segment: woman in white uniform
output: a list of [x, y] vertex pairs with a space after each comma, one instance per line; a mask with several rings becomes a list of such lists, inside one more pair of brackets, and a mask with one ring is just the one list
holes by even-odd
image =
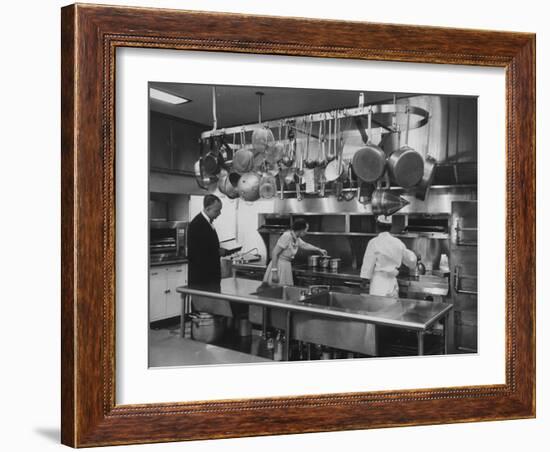
[[391, 217], [380, 216], [376, 219], [378, 228], [381, 232], [374, 238], [369, 241], [365, 252], [360, 275], [362, 279], [370, 280], [369, 294], [376, 295], [398, 298], [398, 286], [397, 277], [399, 267], [403, 264], [411, 269], [415, 268], [419, 259], [415, 253], [407, 248], [402, 241], [391, 235]]
[[293, 285], [292, 265], [291, 263], [299, 249], [315, 252], [323, 255], [327, 254], [326, 250], [317, 247], [302, 240], [302, 237], [306, 235], [308, 228], [308, 224], [304, 220], [298, 219], [292, 224], [292, 229], [283, 233], [277, 242], [272, 253], [272, 259], [268, 266], [264, 276], [263, 282], [271, 284]]

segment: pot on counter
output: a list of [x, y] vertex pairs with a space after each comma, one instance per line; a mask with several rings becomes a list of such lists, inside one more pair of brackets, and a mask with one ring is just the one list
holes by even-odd
[[333, 271], [338, 271], [340, 267], [341, 263], [341, 258], [331, 258], [329, 261], [329, 269]]
[[319, 256], [319, 267], [323, 269], [328, 269], [329, 267], [331, 257], [329, 256]]
[[321, 256], [319, 255], [312, 255], [308, 256], [308, 266], [311, 267], [318, 267], [319, 265]]

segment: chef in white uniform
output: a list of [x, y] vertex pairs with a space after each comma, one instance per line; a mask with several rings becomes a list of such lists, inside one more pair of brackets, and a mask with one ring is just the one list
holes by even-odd
[[298, 250], [302, 249], [325, 255], [327, 254], [326, 250], [320, 248], [306, 242], [301, 238], [307, 234], [308, 226], [306, 221], [298, 219], [293, 222], [292, 229], [283, 233], [277, 242], [272, 253], [272, 259], [268, 266], [264, 276], [263, 281], [270, 284], [293, 285], [292, 262]]
[[[377, 217], [377, 227], [381, 232], [374, 238], [369, 241], [365, 252], [360, 274], [361, 279], [370, 280], [369, 294], [374, 295], [397, 298], [399, 293], [397, 278], [399, 267], [403, 264], [412, 269], [417, 265], [417, 255], [412, 251], [407, 249], [403, 242], [390, 234], [392, 224], [391, 217], [382, 216]], [[376, 326], [372, 324], [365, 324], [365, 339], [367, 353], [374, 356], [378, 356], [378, 348], [376, 330]]]
[[370, 281], [369, 294], [397, 298], [398, 296], [398, 286], [397, 277], [399, 267], [403, 264], [411, 269], [416, 267], [418, 259], [417, 255], [412, 251], [406, 248], [404, 243], [390, 233], [392, 223], [391, 218], [382, 215], [377, 218], [377, 224], [378, 228], [381, 232], [374, 238], [369, 241], [365, 252], [360, 275], [361, 278]]

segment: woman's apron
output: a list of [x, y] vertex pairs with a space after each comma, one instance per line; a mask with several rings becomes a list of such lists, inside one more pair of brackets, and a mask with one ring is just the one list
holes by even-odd
[[[279, 285], [294, 285], [292, 270], [292, 265], [291, 263], [295, 256], [298, 250], [298, 239], [290, 231], [286, 231], [279, 239], [276, 245], [280, 246], [283, 250], [279, 256], [277, 270], [278, 268]], [[272, 285], [272, 260], [268, 266], [264, 275], [263, 281]]]
[[[279, 256], [278, 265], [278, 273], [279, 280], [277, 284], [284, 285], [293, 285], [293, 281], [292, 266], [291, 261], [286, 258]], [[272, 284], [272, 270], [272, 260], [268, 266], [265, 274], [263, 280], [265, 282]]]

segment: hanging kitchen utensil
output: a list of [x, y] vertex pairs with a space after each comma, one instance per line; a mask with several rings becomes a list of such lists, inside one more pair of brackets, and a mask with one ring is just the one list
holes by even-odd
[[280, 192], [280, 199], [283, 200], [284, 198], [285, 179], [284, 175], [284, 171], [287, 171], [287, 168], [283, 168], [278, 174], [279, 178]]
[[209, 151], [202, 159], [202, 164], [203, 172], [205, 176], [213, 176], [218, 175], [221, 169], [219, 163], [219, 155], [215, 149], [214, 138], [212, 137], [207, 138], [207, 142], [209, 146]]
[[260, 180], [259, 187], [259, 191], [260, 197], [265, 199], [269, 199], [273, 198], [276, 194], [276, 180], [274, 176], [267, 173], [264, 173]]
[[388, 170], [393, 181], [398, 185], [404, 188], [410, 188], [418, 184], [422, 179], [424, 172], [424, 160], [420, 154], [407, 144], [409, 131], [410, 119], [410, 112], [408, 107], [406, 111], [407, 117], [407, 121], [405, 137], [405, 144], [401, 146], [398, 150], [392, 152], [387, 160]]
[[359, 185], [358, 193], [357, 194], [358, 202], [361, 204], [366, 205], [371, 202], [372, 198], [372, 195], [375, 189], [376, 188], [374, 184], [367, 183], [362, 181]]
[[217, 184], [217, 176], [206, 176], [204, 173], [202, 158], [198, 158], [200, 159], [195, 162], [194, 168], [195, 178], [198, 186], [202, 189], [209, 190], [207, 191], [211, 192], [215, 191]]
[[347, 179], [349, 182], [349, 188], [347, 191], [343, 192], [343, 199], [346, 201], [350, 201], [354, 199], [356, 194], [355, 190], [353, 189], [353, 185], [352, 168], [351, 161], [348, 160], [346, 164], [347, 164]]
[[307, 128], [306, 133], [306, 144], [305, 159], [304, 164], [307, 169], [312, 169], [316, 167], [317, 165], [317, 160], [310, 157], [311, 145], [311, 137], [313, 125], [311, 121], [306, 124]]
[[253, 166], [254, 154], [246, 146], [245, 133], [243, 129], [240, 134], [241, 138], [240, 142], [241, 148], [235, 152], [232, 163], [233, 171], [241, 175], [251, 171]]
[[229, 179], [229, 174], [226, 170], [222, 170], [219, 177], [218, 182], [218, 188], [221, 193], [225, 195], [230, 199], [236, 199], [239, 195], [237, 188], [233, 186]]
[[287, 123], [285, 126], [285, 137], [287, 141], [285, 143], [284, 151], [281, 163], [285, 166], [288, 167], [292, 166], [294, 162], [296, 145], [295, 137], [295, 133], [291, 126]]
[[325, 178], [327, 182], [335, 181], [341, 176], [342, 172], [342, 155], [341, 150], [342, 150], [339, 146], [339, 118], [335, 118], [334, 131], [332, 139], [328, 141], [332, 143], [332, 151], [334, 154], [325, 169]]
[[295, 174], [295, 187], [297, 200], [300, 201], [302, 200], [302, 196], [300, 184], [301, 184], [301, 177], [297, 174]]
[[388, 175], [386, 175], [386, 187], [382, 189], [381, 183], [378, 184], [376, 189], [372, 194], [371, 205], [372, 203], [372, 211], [373, 215], [383, 215], [387, 216], [392, 215], [410, 203], [409, 201], [391, 192], [389, 188], [390, 184]]
[[319, 145], [319, 149], [317, 163], [317, 167], [325, 168], [327, 163], [326, 158], [326, 122], [324, 118], [323, 120], [319, 122], [319, 140], [318, 138]]
[[280, 121], [278, 129], [278, 139], [272, 146], [268, 146], [265, 153], [266, 157], [266, 161], [268, 164], [275, 165], [279, 163], [282, 159], [284, 151], [284, 144], [282, 140], [282, 132], [281, 134], [282, 127], [282, 123]]
[[250, 172], [242, 175], [240, 179], [238, 184], [238, 188], [239, 196], [246, 201], [254, 201], [258, 200], [260, 196], [259, 191], [261, 176], [254, 172]]
[[[202, 171], [205, 176], [214, 176], [218, 174], [222, 168], [221, 162], [224, 161], [222, 156], [220, 158], [218, 142], [217, 144], [213, 135], [206, 139], [209, 147], [209, 151], [202, 159]], [[217, 127], [216, 98], [216, 87], [212, 86], [212, 111], [213, 123], [212, 132], [216, 131]]]
[[355, 152], [352, 162], [353, 169], [358, 178], [365, 182], [374, 182], [380, 178], [384, 173], [385, 169], [385, 155], [383, 150], [379, 147], [370, 142], [372, 111], [369, 109], [368, 116], [368, 123], [369, 137], [365, 132], [360, 117], [355, 117], [356, 126], [360, 133], [365, 146]]
[[428, 196], [430, 187], [432, 184], [437, 164], [437, 162], [435, 158], [428, 154], [430, 147], [429, 148], [430, 136], [430, 130], [431, 118], [428, 118], [427, 140], [426, 145], [426, 157], [424, 163], [424, 168], [422, 180], [418, 184], [415, 188], [415, 197], [420, 200], [424, 201]]
[[229, 171], [231, 167], [232, 163], [233, 155], [234, 152], [231, 146], [227, 143], [225, 134], [222, 134], [219, 138], [219, 146], [218, 150], [219, 158], [219, 164], [222, 169]]
[[255, 155], [259, 153], [265, 153], [268, 147], [273, 145], [275, 140], [273, 134], [270, 129], [262, 124], [262, 98], [264, 94], [263, 92], [257, 92], [255, 93], [258, 97], [258, 128], [253, 131], [252, 138], [252, 144], [253, 150]]

